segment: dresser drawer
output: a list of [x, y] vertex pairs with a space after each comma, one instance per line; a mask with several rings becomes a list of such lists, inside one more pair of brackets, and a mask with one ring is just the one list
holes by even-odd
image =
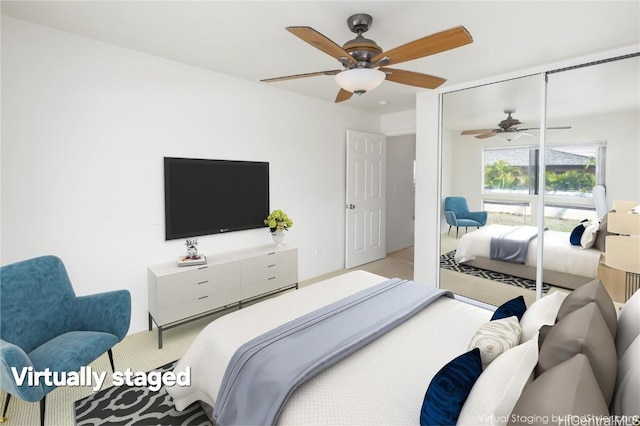
[[242, 272], [268, 267], [286, 262], [297, 262], [297, 249], [291, 249], [289, 250], [275, 251], [267, 253], [264, 255], [254, 257], [243, 260], [241, 268]]
[[216, 265], [215, 267], [201, 266], [196, 269], [189, 269], [172, 274], [163, 276], [158, 278], [158, 291], [161, 292], [166, 288], [185, 288], [197, 284], [207, 283], [219, 279], [238, 274], [239, 270], [239, 262], [230, 262], [224, 264]]
[[162, 290], [157, 294], [159, 308], [168, 308], [186, 302], [193, 301], [207, 297], [211, 297], [220, 300], [222, 304], [230, 303], [240, 295], [239, 289], [240, 281], [237, 273], [213, 279], [207, 279], [186, 285], [173, 285], [170, 283], [161, 286]]
[[286, 262], [270, 267], [245, 271], [241, 274], [242, 282], [242, 298], [244, 299], [252, 297], [278, 289], [287, 286], [297, 283], [297, 265], [290, 262]]
[[213, 296], [204, 296], [201, 298], [176, 304], [169, 309], [163, 309], [158, 312], [156, 320], [159, 325], [168, 324], [177, 321], [215, 309], [220, 308], [226, 304], [221, 302]]

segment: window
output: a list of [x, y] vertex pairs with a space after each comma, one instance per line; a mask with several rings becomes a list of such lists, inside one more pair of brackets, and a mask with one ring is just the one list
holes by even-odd
[[[557, 146], [550, 146], [546, 151], [546, 165], [545, 188], [546, 194], [568, 197], [591, 197], [592, 188], [596, 185], [604, 185], [605, 143], [588, 143]], [[538, 179], [539, 151], [537, 147], [488, 148], [484, 149], [484, 194], [491, 194], [500, 193], [507, 194], [539, 194]]]
[[[544, 208], [544, 224], [550, 229], [569, 232], [583, 219], [596, 219], [595, 209], [587, 199], [592, 197], [592, 190], [595, 185], [604, 185], [606, 144], [602, 142], [564, 145], [551, 145], [546, 150], [545, 194], [550, 196]], [[489, 223], [496, 223], [512, 225], [531, 225], [531, 196], [539, 194], [538, 183], [539, 150], [535, 145], [503, 148], [485, 148], [483, 164], [484, 176], [484, 209], [490, 212]]]

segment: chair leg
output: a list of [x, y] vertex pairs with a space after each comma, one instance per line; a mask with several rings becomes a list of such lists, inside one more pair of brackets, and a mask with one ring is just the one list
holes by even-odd
[[113, 356], [112, 349], [109, 349], [108, 352], [109, 359], [112, 370], [112, 372], [116, 373], [115, 372], [115, 370]]
[[448, 231], [447, 235], [448, 234], [449, 235], [451, 229], [451, 225], [450, 224]]
[[456, 227], [456, 240], [458, 237], [459, 231], [459, 227]]
[[40, 422], [41, 426], [44, 426], [45, 414], [46, 400], [46, 396], [44, 396], [42, 400], [40, 402]]
[[1, 417], [0, 422], [3, 422], [7, 420], [7, 419], [6, 415], [9, 403], [12, 395], [8, 393], [7, 394], [2, 414], [2, 419]]

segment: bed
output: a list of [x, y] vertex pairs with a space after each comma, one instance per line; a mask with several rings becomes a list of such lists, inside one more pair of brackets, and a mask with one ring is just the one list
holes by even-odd
[[[545, 283], [564, 288], [573, 289], [592, 280], [597, 277], [598, 265], [602, 252], [595, 247], [584, 249], [579, 246], [571, 245], [569, 241], [570, 233], [548, 230], [544, 232], [544, 243], [543, 256], [544, 260], [543, 279]], [[491, 259], [490, 252], [491, 237], [502, 235], [518, 227], [496, 224], [492, 224], [480, 229], [464, 234], [460, 240], [456, 249], [455, 260], [458, 263], [529, 279], [536, 280], [538, 238], [533, 238], [528, 245], [528, 250], [524, 264], [518, 264]]]
[[[440, 297], [413, 317], [298, 387], [287, 401], [277, 420], [277, 424], [331, 425], [348, 424], [419, 424], [427, 389], [450, 363], [469, 350], [470, 342], [491, 320], [495, 308], [473, 304], [450, 297]], [[216, 401], [227, 365], [238, 348], [246, 342], [308, 312], [383, 282], [388, 278], [362, 271], [354, 271], [258, 303], [217, 319], [204, 329], [177, 364], [175, 371], [190, 369], [191, 383], [188, 387], [171, 387], [167, 389], [179, 411], [195, 402], [200, 402], [209, 414]], [[546, 301], [527, 322], [527, 340], [498, 356], [480, 375], [474, 397], [473, 388], [460, 414], [460, 424], [506, 424], [514, 405], [526, 384], [530, 382], [538, 352], [537, 329], [543, 322], [553, 324], [556, 308], [549, 309]], [[502, 380], [506, 385], [500, 388], [500, 407], [492, 411], [486, 399], [489, 390]], [[565, 294], [558, 291], [557, 296], [546, 298], [558, 307]], [[479, 414], [478, 410], [489, 410], [489, 415]]]

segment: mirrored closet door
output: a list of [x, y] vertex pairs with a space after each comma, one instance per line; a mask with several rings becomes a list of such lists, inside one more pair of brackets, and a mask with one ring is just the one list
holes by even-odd
[[[442, 98], [442, 203], [444, 215], [441, 232], [441, 256], [440, 287], [468, 297], [495, 304], [522, 294], [528, 300], [535, 301], [535, 267], [515, 266], [511, 263], [491, 260], [491, 236], [503, 234], [515, 228], [532, 238], [537, 234], [537, 207], [538, 199], [536, 166], [539, 144], [541, 76], [533, 75], [444, 94]], [[472, 213], [464, 213], [465, 206]]]
[[[452, 199], [466, 202], [469, 211], [486, 212], [487, 219], [479, 229], [464, 221], [459, 222], [445, 214], [442, 221], [440, 287], [494, 305], [522, 293], [529, 305], [536, 298], [537, 266], [541, 268], [541, 295], [553, 291], [568, 291], [602, 274], [602, 239], [591, 246], [570, 241], [571, 232], [580, 224], [598, 224], [616, 200], [640, 200], [639, 74], [640, 60], [637, 55], [546, 72], [546, 97], [543, 93], [545, 78], [540, 74], [442, 94], [441, 187], [443, 213]], [[491, 237], [511, 234], [516, 240], [532, 238], [527, 251], [491, 249]], [[538, 241], [542, 246], [543, 267], [538, 260]], [[546, 99], [545, 116], [541, 118], [542, 100]], [[546, 122], [543, 144], [540, 128]], [[512, 257], [501, 261], [491, 259], [500, 256]], [[600, 237], [607, 235], [600, 226]]]

